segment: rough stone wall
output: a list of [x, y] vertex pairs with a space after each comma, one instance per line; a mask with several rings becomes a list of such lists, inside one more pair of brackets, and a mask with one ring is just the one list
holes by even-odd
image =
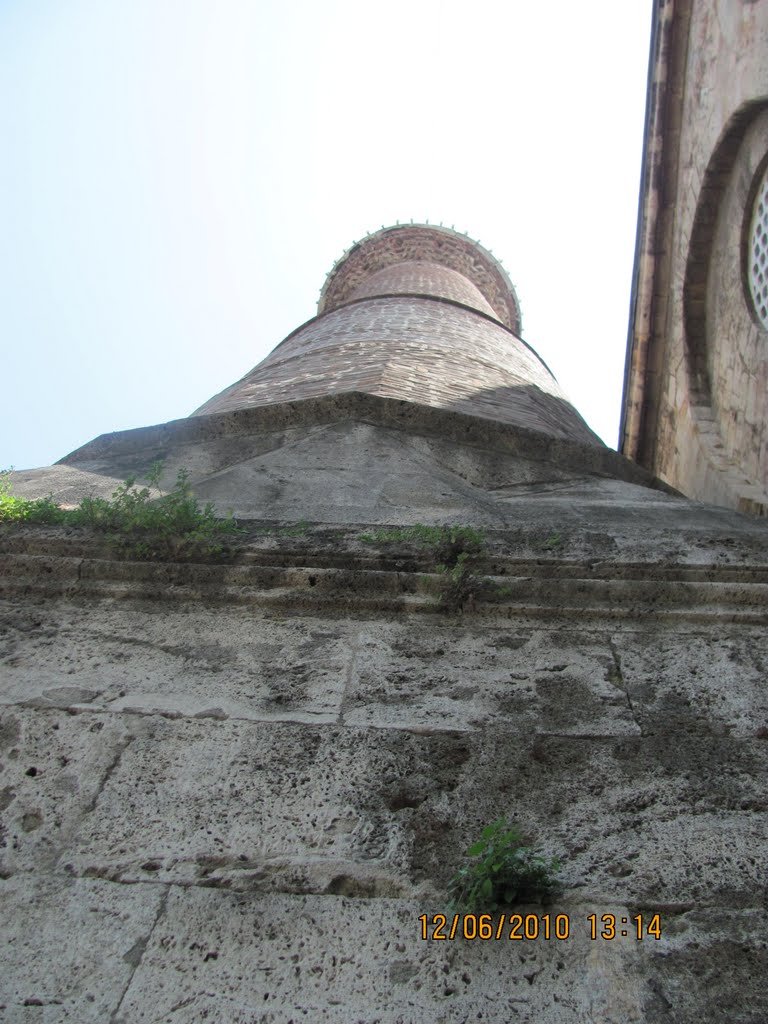
[[[768, 377], [768, 333], [755, 322], [747, 290], [744, 248], [755, 174], [768, 149], [764, 104], [768, 99], [768, 7], [759, 3], [735, 3], [730, 0], [679, 0], [658, 7], [660, 80], [651, 87], [649, 102], [664, 88], [667, 114], [662, 138], [647, 138], [648, 181], [641, 227], [646, 230], [650, 211], [657, 204], [653, 230], [641, 239], [634, 346], [629, 351], [631, 371], [626, 398], [623, 450], [687, 495], [760, 514], [768, 508], [768, 463], [766, 459], [766, 381]], [[659, 167], [651, 169], [659, 147], [663, 147]]]
[[[164, 460], [167, 486], [184, 467], [198, 496], [245, 519], [246, 531], [220, 561], [165, 563], [120, 559], [107, 539], [70, 528], [6, 528], [0, 537], [0, 1019], [19, 1024], [100, 1023], [241, 1024], [508, 1023], [765, 1024], [768, 953], [763, 848], [768, 820], [768, 708], [764, 683], [768, 653], [768, 540], [763, 523], [682, 499], [591, 437], [534, 352], [492, 318], [439, 298], [366, 298], [330, 310], [289, 337], [264, 364], [222, 397], [218, 413], [98, 438], [53, 467], [13, 475], [16, 493], [74, 502]], [[488, 939], [439, 935], [435, 915], [448, 911], [448, 881], [485, 825], [504, 816], [544, 853], [561, 858], [562, 891], [553, 905], [507, 908]], [[458, 590], [437, 546], [372, 535], [374, 526], [469, 525], [484, 532]], [[539, 937], [522, 938], [510, 915], [519, 912]], [[632, 934], [658, 914], [662, 936]], [[558, 918], [561, 938], [545, 937], [546, 922]]]
[[[764, 847], [768, 813], [768, 705], [765, 690], [768, 548], [764, 525], [616, 478], [604, 449], [543, 439], [538, 447], [490, 445], [455, 423], [461, 443], [403, 427], [392, 402], [389, 424], [349, 420], [224, 439], [214, 417], [208, 439], [180, 446], [201, 496], [225, 494], [228, 467], [239, 495], [271, 468], [241, 552], [229, 565], [116, 562], [108, 547], [79, 532], [28, 528], [3, 534], [0, 561], [0, 798], [0, 1018], [10, 1022], [287, 1024], [301, 1020], [393, 1024], [456, 1022], [716, 1024], [762, 1024], [768, 1014]], [[563, 894], [551, 908], [527, 905], [522, 914], [568, 915], [568, 940], [422, 940], [420, 918], [447, 910], [446, 882], [482, 828], [504, 815], [544, 852], [562, 858]], [[363, 541], [371, 523], [447, 521], [485, 526], [483, 589], [454, 611], [438, 611], [435, 598], [445, 580], [428, 548]], [[121, 470], [140, 456], [120, 436], [79, 455], [92, 476]], [[662, 939], [621, 937], [622, 918], [661, 916]], [[616, 939], [590, 939], [589, 914], [616, 916]], [[150, 462], [160, 435], [137, 431]], [[40, 473], [17, 474], [18, 490], [33, 489]], [[70, 463], [50, 473], [86, 474]]]

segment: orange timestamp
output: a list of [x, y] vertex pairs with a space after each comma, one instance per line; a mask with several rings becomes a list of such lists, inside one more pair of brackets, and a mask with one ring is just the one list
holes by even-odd
[[[567, 914], [510, 914], [502, 913], [497, 917], [488, 913], [482, 914], [459, 914], [447, 915], [439, 913], [430, 916], [423, 913], [418, 919], [421, 925], [421, 939], [437, 941], [463, 938], [467, 940], [499, 940], [503, 939], [524, 941], [545, 940], [567, 941], [571, 936], [571, 916]], [[597, 941], [631, 936], [639, 940], [649, 937], [661, 939], [661, 923], [659, 914], [654, 914], [649, 918], [639, 914], [628, 917], [617, 917], [613, 914], [591, 914], [586, 917], [590, 939]]]
[[650, 936], [657, 940], [661, 938], [661, 921], [658, 913], [645, 917], [641, 914], [632, 915], [628, 917], [617, 917], [613, 914], [608, 913], [600, 916], [592, 914], [587, 917], [590, 927], [590, 936], [592, 940], [600, 939], [609, 940], [619, 937], [633, 937], [639, 941]]

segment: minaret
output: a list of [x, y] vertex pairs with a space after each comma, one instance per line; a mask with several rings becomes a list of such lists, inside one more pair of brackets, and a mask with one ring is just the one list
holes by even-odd
[[290, 333], [258, 366], [182, 420], [98, 437], [59, 461], [69, 472], [43, 470], [17, 482], [72, 504], [91, 494], [108, 496], [125, 477], [144, 474], [155, 461], [163, 463], [166, 486], [184, 469], [199, 497], [244, 519], [312, 519], [332, 522], [455, 521], [490, 523], [506, 517], [507, 509], [494, 503], [500, 486], [512, 492], [532, 480], [565, 479], [583, 473], [648, 483], [647, 475], [606, 447], [574, 408], [547, 365], [521, 335], [521, 314], [514, 288], [501, 264], [476, 241], [443, 226], [410, 224], [383, 228], [353, 245], [331, 270], [321, 291], [317, 315]]
[[354, 245], [332, 269], [321, 292], [317, 316], [294, 331], [242, 379], [205, 403], [194, 415], [201, 416], [352, 391], [465, 413], [535, 430], [552, 436], [600, 446], [601, 442], [575, 410], [542, 359], [521, 337], [521, 315], [514, 288], [500, 263], [478, 243], [445, 227], [406, 225], [380, 229]]

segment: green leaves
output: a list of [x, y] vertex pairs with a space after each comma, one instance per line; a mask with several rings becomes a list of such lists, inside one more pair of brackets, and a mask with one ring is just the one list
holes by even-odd
[[449, 883], [452, 906], [463, 911], [492, 910], [518, 902], [548, 902], [558, 893], [559, 885], [555, 876], [559, 866], [557, 859], [540, 856], [531, 847], [524, 845], [524, 840], [517, 829], [508, 825], [503, 818], [483, 828], [480, 839], [469, 847], [466, 855], [473, 860], [459, 869]]
[[45, 498], [37, 499], [24, 499], [12, 495], [9, 478], [11, 469], [0, 472], [0, 523], [17, 523], [56, 524], [65, 521], [66, 512], [60, 508], [50, 496]]
[[442, 611], [451, 612], [459, 611], [481, 588], [484, 582], [475, 572], [485, 556], [485, 540], [482, 532], [469, 526], [429, 526], [420, 523], [410, 526], [376, 530], [372, 533], [361, 534], [359, 539], [366, 544], [404, 544], [431, 555], [435, 571], [445, 578], [439, 584], [438, 605]]
[[[130, 558], [167, 560], [219, 557], [223, 546], [212, 543], [215, 537], [239, 532], [232, 516], [222, 520], [217, 518], [213, 504], [209, 503], [201, 507], [193, 493], [187, 469], [180, 469], [172, 491], [153, 498], [149, 487], [138, 488], [131, 477], [113, 492], [112, 501], [101, 499], [86, 499], [78, 509], [83, 524], [109, 534], [114, 545]], [[146, 479], [158, 490], [162, 465], [154, 463]]]
[[31, 501], [11, 496], [6, 473], [0, 474], [0, 522], [33, 523], [60, 523], [83, 527], [106, 534], [113, 547], [124, 557], [142, 560], [159, 560], [220, 559], [225, 548], [217, 539], [240, 532], [232, 516], [223, 519], [217, 518], [212, 502], [201, 507], [192, 490], [187, 469], [180, 469], [171, 492], [152, 495], [152, 489], [158, 492], [163, 464], [155, 462], [146, 477], [151, 487], [137, 487], [135, 477], [130, 477], [112, 493], [112, 500], [94, 497], [85, 498], [77, 509], [63, 510], [50, 498]]
[[433, 548], [447, 556], [446, 560], [453, 564], [457, 555], [463, 552], [479, 553], [484, 543], [483, 535], [480, 531], [468, 526], [430, 526], [422, 524], [416, 524], [411, 526], [382, 529], [360, 535], [360, 540], [369, 544], [406, 543], [421, 547]]

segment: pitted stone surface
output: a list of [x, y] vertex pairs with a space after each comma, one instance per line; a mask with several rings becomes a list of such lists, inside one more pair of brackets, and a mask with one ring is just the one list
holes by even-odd
[[[425, 727], [472, 730], [503, 722], [524, 736], [534, 727], [565, 734], [636, 735], [640, 731], [628, 705], [625, 693], [612, 682], [615, 670], [613, 656], [605, 636], [564, 633], [560, 631], [493, 630], [473, 631], [454, 629], [431, 633], [429, 639], [416, 637], [404, 623], [386, 630], [362, 629], [358, 633], [350, 685], [345, 696], [344, 722], [348, 724], [409, 727], [416, 715]], [[472, 683], [482, 665], [483, 684]], [[566, 657], [557, 656], [564, 646], [569, 650]]]
[[[2, 711], [2, 759], [7, 768], [0, 817], [6, 875], [39, 868], [121, 881], [216, 885], [258, 892], [341, 892], [381, 897], [440, 891], [464, 850], [487, 822], [503, 814], [563, 862], [563, 881], [587, 898], [647, 905], [690, 904], [749, 908], [760, 889], [761, 842], [767, 825], [768, 757], [758, 669], [767, 655], [763, 631], [741, 629], [722, 634], [709, 661], [701, 657], [707, 638], [698, 630], [579, 630], [522, 621], [507, 629], [441, 621], [351, 624], [338, 617], [279, 620], [233, 612], [207, 616], [138, 604], [115, 612], [91, 610], [81, 634], [81, 663], [62, 645], [62, 682], [72, 668], [80, 686], [50, 686], [35, 695], [35, 636], [26, 641], [24, 615], [5, 617], [17, 634], [1, 666], [20, 696], [28, 679], [28, 696]], [[263, 656], [271, 643], [276, 669], [289, 646], [309, 659], [299, 679], [289, 667], [272, 674], [272, 698], [235, 717], [226, 712], [253, 650]], [[312, 723], [312, 698], [305, 686], [309, 665], [319, 680], [335, 676], [343, 690], [333, 722], [322, 716]], [[49, 636], [75, 636], [76, 607], [37, 611], [36, 628]], [[204, 712], [194, 680], [214, 685]], [[175, 658], [164, 657], [161, 633], [175, 637]], [[164, 706], [143, 691], [149, 674]], [[753, 709], [751, 722], [734, 718], [739, 705]], [[178, 665], [187, 666], [189, 693], [182, 690]], [[673, 674], [663, 652], [675, 649], [678, 660]], [[206, 658], [222, 667], [214, 684]]]
[[[0, 878], [21, 871], [32, 871], [50, 868], [68, 847], [82, 819], [89, 815], [106, 780], [132, 738], [128, 723], [118, 718], [90, 718], [86, 724], [70, 713], [37, 714], [23, 707], [23, 696], [14, 707], [0, 707]], [[71, 706], [84, 696], [81, 691], [72, 695]]]
[[754, 737], [763, 726], [768, 726], [768, 690], [765, 684], [768, 663], [765, 652], [753, 645], [748, 637], [725, 629], [714, 635], [702, 634], [688, 638], [682, 657], [680, 638], [675, 635], [659, 635], [653, 644], [648, 643], [647, 636], [629, 634], [615, 635], [613, 643], [624, 684], [635, 709], [636, 717], [644, 732], [655, 732], [661, 727], [670, 728], [679, 723], [682, 728], [709, 731], [733, 737]]
[[[9, 951], [0, 974], [0, 1018], [31, 1024], [97, 1020], [117, 1024], [296, 1024], [299, 1020], [360, 1024], [509, 1023], [764, 1024], [766, 970], [764, 844], [768, 821], [768, 732], [764, 678], [768, 655], [768, 537], [763, 524], [672, 496], [618, 455], [582, 436], [539, 359], [498, 323], [449, 299], [363, 299], [325, 314], [284, 342], [265, 365], [286, 401], [248, 407], [99, 438], [53, 468], [13, 475], [17, 493], [77, 500], [164, 461], [166, 488], [184, 468], [197, 495], [250, 521], [222, 563], [151, 563], [117, 559], [108, 539], [72, 527], [0, 530], [0, 924]], [[529, 844], [561, 861], [562, 896], [549, 912], [570, 915], [569, 940], [423, 941], [418, 916], [447, 910], [449, 881], [484, 828], [501, 817], [516, 825]], [[461, 601], [439, 602], [457, 574], [438, 567], [445, 547], [370, 536], [377, 526], [426, 524], [481, 527], [486, 533]], [[359, 391], [293, 401], [312, 380], [290, 380], [305, 361], [319, 375], [340, 365]], [[621, 917], [660, 915], [662, 939], [621, 937]], [[617, 940], [589, 939], [588, 914], [618, 916]], [[510, 344], [513, 374], [539, 382], [492, 391]], [[346, 285], [380, 271], [351, 254]], [[378, 347], [381, 361], [369, 380], [361, 380], [362, 354]], [[391, 386], [407, 401], [359, 393]], [[497, 421], [512, 409], [533, 429]], [[377, 376], [388, 352], [394, 377]]]
[[[407, 1024], [420, 1020], [458, 1024], [470, 1020], [560, 1024], [578, 1024], [588, 1020], [642, 1022], [643, 982], [635, 966], [638, 951], [625, 939], [598, 949], [587, 939], [583, 921], [589, 910], [584, 906], [573, 907], [574, 935], [568, 943], [460, 942], [421, 941], [417, 917], [430, 909], [416, 902], [284, 896], [249, 900], [232, 894], [198, 891], [174, 892], [123, 1002], [124, 1020], [135, 1020], [147, 1003], [155, 1007], [158, 1019], [190, 1024], [210, 1019], [285, 1024], [297, 1020]], [[620, 906], [610, 907], [620, 916], [629, 912]], [[553, 1003], [552, 988], [560, 993]]]
[[[251, 610], [222, 609], [213, 621], [208, 610], [169, 609], [154, 617], [123, 609], [104, 613], [87, 623], [76, 605], [63, 606], [55, 616], [26, 613], [1, 603], [3, 673], [0, 682], [0, 704], [52, 709], [187, 716], [198, 719], [332, 723], [383, 728], [418, 726], [472, 732], [491, 723], [503, 723], [526, 736], [535, 725], [567, 735], [637, 735], [640, 731], [623, 688], [617, 686], [614, 650], [609, 635], [591, 630], [473, 627], [434, 623], [428, 641], [413, 636], [412, 623], [340, 622], [333, 619], [256, 617]], [[742, 658], [755, 656], [745, 643]], [[723, 700], [725, 685], [711, 699]], [[482, 687], [470, 681], [482, 672]], [[635, 649], [642, 652], [645, 642], [638, 638]]]
[[119, 886], [95, 880], [48, 876], [18, 875], [12, 878], [0, 878], [0, 938], [3, 966], [0, 972], [0, 1020], [9, 1024], [100, 1024], [113, 1020], [162, 909], [164, 894], [159, 886]]
[[[419, 552], [365, 545], [354, 528], [309, 527], [295, 537], [267, 534], [247, 549], [271, 573], [284, 563], [307, 594], [302, 612], [231, 604], [208, 566], [201, 566], [198, 604], [172, 597], [184, 567], [117, 564], [122, 580], [102, 597], [52, 598], [66, 562], [81, 583], [97, 579], [100, 559], [54, 554], [83, 544], [72, 532], [27, 530], [15, 535], [31, 552], [52, 544], [40, 590], [0, 604], [0, 898], [11, 945], [0, 987], [0, 1006], [11, 1021], [219, 1021], [223, 1024], [306, 1019], [342, 1022], [498, 1021], [694, 1023], [704, 1004], [714, 1024], [762, 1024], [765, 1006], [756, 984], [766, 970], [763, 849], [768, 820], [768, 752], [764, 671], [768, 656], [765, 627], [698, 620], [689, 598], [677, 618], [660, 620], [656, 611], [680, 580], [732, 579], [743, 604], [762, 587], [768, 555], [761, 524], [613, 480], [572, 479], [549, 468], [429, 442], [421, 454], [451, 466], [466, 487], [485, 487], [510, 514], [505, 533], [489, 535], [487, 556], [500, 584], [516, 558], [527, 592], [557, 581], [576, 614], [591, 577], [623, 579], [624, 591], [583, 620], [515, 613], [508, 619], [366, 611], [356, 602], [311, 605], [323, 585], [311, 565], [361, 558], [360, 578], [384, 558], [404, 583], [419, 570]], [[418, 916], [446, 910], [446, 883], [483, 827], [502, 816], [516, 823], [528, 840], [562, 862], [563, 897], [549, 912], [570, 914], [569, 942], [422, 942]], [[661, 914], [663, 939], [590, 941], [587, 916]], [[96, 947], [108, 951], [94, 994], [87, 971]], [[143, 581], [146, 570], [170, 574], [153, 598]], [[304, 513], [316, 514], [320, 494], [305, 490]], [[59, 944], [55, 969], [41, 968]]]

